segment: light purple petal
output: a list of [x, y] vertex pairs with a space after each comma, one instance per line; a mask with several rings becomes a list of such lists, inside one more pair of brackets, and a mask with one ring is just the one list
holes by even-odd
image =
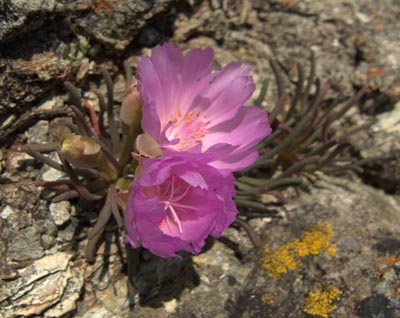
[[252, 165], [257, 159], [259, 155], [258, 151], [251, 151], [247, 150], [246, 152], [230, 154], [229, 156], [214, 161], [209, 164], [218, 169], [232, 171], [237, 171], [243, 169]]
[[185, 153], [181, 155], [143, 159], [143, 170], [134, 183], [132, 192], [128, 202], [125, 217], [127, 232], [125, 242], [135, 247], [141, 245], [161, 257], [170, 257], [177, 256], [177, 251], [184, 250], [197, 254], [204, 245], [208, 235], [219, 236], [225, 228], [232, 223], [237, 213], [232, 198], [234, 194], [234, 178], [232, 174], [222, 174], [216, 169], [204, 162], [202, 156]]
[[188, 152], [205, 156], [211, 166], [228, 171], [235, 171], [253, 163], [259, 154], [251, 149], [271, 132], [266, 112], [260, 108], [253, 106], [243, 106], [253, 93], [255, 87], [250, 73], [251, 69], [250, 65], [239, 62], [229, 64], [219, 71], [211, 72], [213, 57], [212, 49], [194, 49], [184, 55], [170, 43], [154, 47], [151, 57], [143, 57], [138, 67], [139, 87], [143, 103], [142, 110], [143, 115], [142, 126], [143, 131], [155, 139], [164, 155], [171, 155], [177, 152]]
[[203, 145], [207, 148], [212, 145], [220, 143], [225, 143], [233, 145], [240, 145], [239, 149], [244, 148], [249, 148], [255, 145], [271, 132], [271, 128], [268, 122], [267, 112], [256, 106], [249, 106], [245, 107], [242, 107], [237, 113], [235, 117], [218, 125], [211, 128], [208, 134], [203, 139]]
[[199, 187], [202, 189], [208, 189], [208, 187], [207, 182], [206, 182], [201, 174], [201, 173], [194, 171], [186, 171], [183, 173], [179, 173], [179, 177], [184, 180], [189, 184], [194, 187]]
[[156, 109], [155, 102], [150, 102], [146, 105], [146, 109], [142, 109], [142, 117], [141, 124], [143, 131], [144, 131], [149, 135], [155, 139], [160, 145], [164, 142], [165, 144], [165, 136], [163, 139], [160, 133], [161, 132], [161, 128], [159, 118], [157, 115]]
[[[195, 101], [192, 105], [192, 109], [200, 110], [202, 114], [210, 123], [209, 128], [210, 128], [233, 117], [246, 101], [250, 98], [254, 91], [255, 86], [250, 77], [246, 76], [242, 76], [225, 83], [226, 85], [223, 90], [221, 90], [217, 96], [208, 96], [209, 92], [202, 93], [197, 96], [197, 105]], [[213, 89], [214, 82], [209, 87]]]

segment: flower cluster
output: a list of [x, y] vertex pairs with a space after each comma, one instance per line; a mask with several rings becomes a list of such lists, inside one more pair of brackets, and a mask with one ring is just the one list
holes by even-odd
[[[250, 72], [250, 66], [239, 62], [230, 64], [218, 71], [212, 71], [213, 61], [213, 52], [211, 48], [191, 50], [185, 55], [171, 43], [155, 46], [150, 57], [142, 57], [138, 66], [137, 83], [141, 104], [142, 117], [141, 122], [142, 133], [137, 137], [136, 147], [141, 157], [125, 212], [125, 223], [127, 231], [125, 242], [134, 247], [142, 246], [162, 257], [174, 257], [179, 250], [199, 253], [209, 235], [217, 237], [234, 221], [238, 212], [233, 199], [235, 193], [233, 172], [249, 166], [257, 160], [258, 152], [252, 148], [271, 132], [266, 112], [257, 106], [243, 106], [253, 93], [255, 88]], [[133, 97], [128, 94], [126, 99]]]

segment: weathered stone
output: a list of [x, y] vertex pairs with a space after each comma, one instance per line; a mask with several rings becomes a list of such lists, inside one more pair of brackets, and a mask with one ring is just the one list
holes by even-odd
[[8, 205], [0, 212], [0, 217], [6, 220], [12, 229], [17, 230], [18, 230], [25, 227], [29, 225], [29, 222], [27, 218], [20, 214], [24, 214]]
[[35, 289], [25, 293], [23, 297], [18, 296], [18, 302], [14, 302], [13, 307], [15, 308], [14, 315], [18, 316], [20, 315], [25, 316], [29, 316], [35, 314], [40, 314], [46, 309], [53, 305], [59, 301], [67, 285], [69, 275], [60, 272], [49, 276], [46, 280], [40, 281], [35, 284]]
[[[379, 252], [375, 249], [385, 238], [398, 237], [400, 231], [390, 225], [400, 221], [400, 208], [392, 198], [377, 190], [357, 183], [320, 175], [310, 193], [303, 193], [297, 198], [290, 198], [291, 204], [286, 207], [287, 220], [277, 221], [263, 227], [263, 240], [269, 246], [269, 252], [264, 253], [264, 262], [266, 269], [259, 270], [255, 276], [250, 278], [248, 285], [233, 299], [229, 317], [233, 317], [235, 312], [239, 317], [258, 317], [263, 312], [275, 317], [298, 317], [304, 311], [308, 310], [320, 315], [329, 313], [329, 317], [352, 317], [357, 315], [357, 304], [377, 292], [385, 294], [399, 287], [397, 282], [389, 288], [390, 284], [380, 285], [382, 270], [391, 272], [394, 268], [393, 263], [385, 263], [390, 259], [396, 260], [397, 250], [388, 250]], [[314, 224], [325, 224], [327, 232], [311, 232]], [[338, 290], [330, 305], [322, 299], [331, 295], [334, 289]], [[394, 299], [387, 298], [393, 309]], [[385, 311], [384, 306], [380, 306], [380, 311]], [[384, 281], [394, 281], [388, 277]]]
[[59, 229], [58, 235], [57, 237], [57, 241], [65, 243], [68, 242], [70, 242], [80, 237], [80, 232], [79, 234], [77, 230], [78, 226], [76, 220], [71, 221], [73, 222], [68, 223], [66, 227], [64, 228]]
[[362, 157], [366, 162], [363, 175], [368, 182], [391, 193], [400, 193], [400, 105], [399, 101], [392, 110], [378, 115], [376, 123], [372, 125], [369, 131], [352, 138], [352, 142]]
[[64, 224], [69, 220], [70, 220], [71, 212], [71, 206], [70, 202], [66, 201], [62, 201], [62, 202], [55, 203], [51, 203], [49, 206], [49, 210], [54, 222], [57, 226], [60, 226]]
[[27, 139], [29, 144], [39, 144], [48, 142], [49, 122], [47, 121], [41, 120], [36, 123], [36, 124], [29, 128], [27, 132], [26, 133]]
[[[2, 3], [1, 17], [0, 21], [0, 42], [6, 41], [14, 38], [19, 35], [26, 33], [38, 28], [45, 23], [44, 15], [54, 12], [60, 11], [61, 7], [57, 0], [42, 1], [38, 0], [18, 0], [10, 2]], [[41, 14], [41, 19], [37, 16]]]
[[[64, 177], [65, 177], [65, 173], [61, 171], [55, 169], [48, 166], [44, 165], [42, 169], [41, 170], [41, 179], [45, 181], [55, 181]], [[50, 158], [51, 159], [59, 163], [60, 163], [60, 161], [58, 157], [58, 155], [53, 153], [49, 156]]]
[[0, 73], [0, 83], [4, 89], [1, 93], [0, 109], [2, 133], [0, 135], [0, 141], [19, 129], [26, 126], [34, 118], [35, 112], [27, 113], [23, 113], [40, 98], [54, 87], [58, 83], [62, 82], [63, 75], [69, 68], [68, 62], [61, 57], [56, 55], [52, 52], [46, 52], [48, 54], [38, 53], [25, 59], [21, 57], [5, 58], [0, 58], [0, 66], [7, 71]]
[[32, 157], [25, 153], [10, 151], [7, 157], [6, 165], [7, 169], [7, 173], [8, 172], [12, 174], [18, 173], [18, 171], [20, 171], [30, 162], [32, 162]]
[[17, 232], [12, 240], [9, 245], [8, 255], [12, 260], [17, 261], [22, 261], [38, 259], [44, 255], [44, 251], [40, 241], [40, 236], [38, 232], [35, 227], [32, 226], [21, 230]]
[[[76, 295], [79, 291], [83, 282], [81, 273], [72, 273], [68, 266], [71, 255], [66, 253], [59, 252], [54, 255], [50, 255], [38, 260], [28, 267], [19, 270], [19, 278], [10, 282], [4, 283], [0, 288], [0, 312], [4, 318], [12, 317], [37, 315], [61, 300], [67, 295], [72, 297], [64, 304], [68, 306], [63, 309], [57, 308], [60, 311], [64, 313], [74, 309], [74, 303], [76, 299]], [[53, 312], [57, 313], [56, 307]], [[9, 303], [9, 305], [3, 305]]]
[[42, 175], [42, 180], [47, 181], [55, 181], [64, 177], [65, 177], [65, 173], [64, 172], [51, 168], [47, 167], [43, 169], [44, 171]]
[[83, 80], [88, 74], [90, 71], [94, 69], [95, 65], [94, 61], [90, 62], [91, 61], [87, 58], [83, 58], [80, 64], [80, 66], [76, 75], [76, 79], [78, 82]]
[[[303, 63], [307, 72], [309, 68], [310, 48], [315, 52], [317, 63], [316, 75], [323, 80], [329, 79], [336, 90], [350, 95], [353, 91], [353, 85], [370, 87], [388, 95], [393, 101], [400, 93], [398, 82], [400, 70], [400, 64], [394, 52], [398, 51], [398, 36], [395, 30], [398, 23], [394, 12], [398, 13], [399, 7], [389, 0], [379, 4], [394, 9], [393, 16], [386, 11], [379, 10], [375, 3], [367, 0], [357, 2], [345, 0], [341, 1], [325, 1], [321, 3], [317, 1], [243, 1], [238, 8], [229, 8], [229, 2], [224, 2], [225, 5], [213, 5], [208, 1], [202, 1], [188, 16], [187, 12], [182, 12], [175, 21], [176, 29], [173, 37], [178, 42], [183, 42], [203, 36], [223, 41], [222, 48], [255, 65], [255, 72], [263, 74], [263, 78], [273, 79], [273, 75], [266, 61], [272, 56], [285, 66], [291, 76], [296, 77], [292, 71], [295, 63]], [[252, 28], [246, 28], [246, 21], [239, 17], [248, 15]], [[248, 3], [254, 8], [249, 9]]]
[[47, 234], [43, 234], [41, 237], [41, 242], [44, 249], [47, 250], [54, 246], [56, 243], [56, 238], [53, 236]]
[[18, 271], [20, 276], [17, 280], [6, 283], [1, 286], [0, 299], [0, 303], [9, 298], [17, 294], [21, 290], [34, 283], [35, 281], [40, 280], [47, 276], [56, 272], [66, 270], [70, 256], [66, 253], [59, 253], [56, 255], [50, 255], [36, 261], [33, 264]]
[[76, 267], [71, 269], [71, 275], [68, 279], [68, 282], [60, 300], [56, 305], [48, 310], [44, 313], [44, 317], [49, 318], [60, 317], [76, 309], [76, 301], [80, 298], [81, 292], [84, 282], [84, 276], [80, 267]]
[[[123, 1], [102, 2], [98, 5], [92, 5], [92, 11], [82, 17], [78, 17], [75, 21], [80, 30], [103, 45], [119, 50], [125, 49], [135, 38], [140, 32], [143, 27], [155, 19], [162, 13], [165, 13], [175, 1], [173, 0], [165, 0], [152, 2], [141, 0], [127, 0]], [[162, 27], [160, 24], [158, 27]]]
[[0, 213], [0, 217], [2, 217], [4, 219], [9, 219], [11, 223], [12, 221], [12, 219], [15, 218], [16, 213], [15, 212], [10, 206], [6, 206]]

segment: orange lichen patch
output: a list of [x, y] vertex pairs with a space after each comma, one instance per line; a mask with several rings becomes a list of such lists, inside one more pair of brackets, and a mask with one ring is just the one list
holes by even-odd
[[400, 255], [390, 255], [389, 257], [385, 258], [382, 259], [382, 263], [386, 264], [391, 267], [393, 267], [395, 263], [397, 263], [400, 259]]
[[113, 4], [115, 4], [122, 1], [123, 0], [91, 0], [90, 3], [90, 9], [92, 10], [97, 14], [100, 12], [111, 8]]
[[288, 271], [296, 269], [299, 264], [301, 264], [301, 259], [309, 255], [317, 255], [324, 251], [331, 256], [336, 256], [336, 244], [330, 243], [333, 236], [333, 232], [329, 224], [319, 223], [304, 232], [301, 237], [283, 245], [273, 252], [267, 245], [264, 249], [263, 266], [268, 272], [269, 276], [276, 278], [288, 272]]
[[67, 69], [60, 69], [60, 60], [56, 58], [54, 54], [50, 52], [46, 54], [40, 54], [29, 60], [19, 62], [23, 69], [25, 68], [35, 72], [40, 76], [46, 73], [51, 74], [57, 76], [61, 78], [67, 76]]
[[50, 52], [44, 55], [41, 55], [33, 59], [25, 61], [21, 61], [27, 66], [25, 67], [36, 70], [39, 69], [39, 70], [47, 68], [52, 65], [54, 54]]
[[392, 255], [384, 257], [379, 257], [375, 258], [375, 263], [376, 263], [378, 267], [377, 270], [380, 275], [383, 276], [389, 271], [392, 270], [393, 266], [399, 261], [400, 261], [400, 255]]
[[272, 294], [265, 294], [261, 296], [261, 301], [266, 304], [273, 305], [275, 304], [275, 300]]
[[380, 77], [384, 75], [384, 70], [380, 68], [372, 68], [367, 71], [367, 75], [370, 77]]
[[305, 300], [305, 304], [303, 310], [305, 313], [325, 318], [329, 318], [329, 313], [333, 312], [337, 307], [334, 303], [335, 301], [339, 300], [342, 293], [339, 289], [334, 286], [330, 286], [323, 290], [316, 292], [310, 292], [307, 296]]

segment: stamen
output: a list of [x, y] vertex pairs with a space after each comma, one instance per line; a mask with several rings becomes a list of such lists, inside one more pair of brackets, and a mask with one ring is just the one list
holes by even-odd
[[175, 203], [176, 202], [179, 201], [185, 197], [190, 190], [191, 187], [189, 186], [191, 185], [187, 185], [187, 186], [183, 193], [179, 195], [180, 196], [174, 198]]
[[182, 225], [179, 217], [179, 213], [186, 213], [191, 210], [195, 210], [192, 206], [183, 204], [181, 201], [188, 194], [191, 189], [191, 186], [177, 176], [173, 175], [161, 185], [159, 192], [161, 197], [164, 201], [164, 210], [166, 214], [163, 225], [164, 223], [170, 231], [172, 219], [176, 223], [181, 234], [183, 232]]
[[177, 203], [174, 203], [174, 206], [180, 208], [190, 210], [196, 210], [196, 208], [192, 206], [188, 205], [181, 204]]
[[169, 117], [169, 122], [163, 125], [163, 131], [169, 140], [179, 139], [179, 142], [175, 145], [171, 146], [179, 150], [184, 150], [188, 148], [192, 147], [202, 142], [202, 138], [206, 135], [207, 131], [207, 127], [210, 123], [205, 116], [198, 111], [194, 110], [189, 111], [182, 117], [179, 107], [176, 114]]
[[168, 202], [165, 203], [168, 205], [168, 208], [172, 215], [173, 219], [176, 223], [178, 226], [178, 228], [181, 234], [183, 232], [181, 223], [179, 218], [176, 212], [174, 207], [173, 206], [173, 205]]
[[172, 176], [172, 179], [170, 183], [169, 181], [169, 185], [171, 189], [169, 197], [169, 201], [171, 201], [173, 197], [175, 190], [174, 192], [175, 188], [175, 176]]

